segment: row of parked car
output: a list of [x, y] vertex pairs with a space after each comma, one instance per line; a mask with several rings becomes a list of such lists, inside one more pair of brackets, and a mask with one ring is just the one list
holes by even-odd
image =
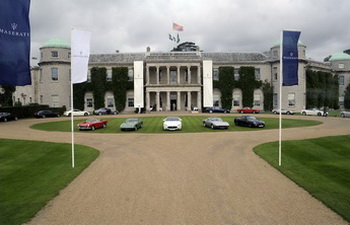
[[[264, 128], [265, 126], [265, 121], [259, 120], [253, 116], [242, 116], [234, 119], [234, 124], [237, 126]], [[95, 119], [89, 119], [84, 122], [82, 122], [77, 125], [79, 130], [94, 130], [100, 128], [106, 128], [108, 121], [94, 118]], [[225, 121], [218, 117], [210, 117], [203, 120], [202, 123], [204, 127], [208, 127], [212, 129], [229, 129], [229, 123]], [[178, 130], [182, 130], [182, 120], [180, 117], [170, 116], [163, 120], [163, 130], [174, 131]], [[129, 118], [124, 121], [120, 126], [120, 131], [135, 131], [143, 127], [143, 120], [136, 118]]]

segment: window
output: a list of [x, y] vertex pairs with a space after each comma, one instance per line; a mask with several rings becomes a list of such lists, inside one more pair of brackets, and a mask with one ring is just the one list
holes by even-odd
[[261, 80], [260, 68], [255, 68], [255, 80]]
[[233, 106], [240, 106], [240, 95], [238, 94], [234, 94], [233, 97]]
[[345, 67], [344, 63], [339, 63], [338, 67], [340, 68], [338, 69], [344, 69]]
[[86, 101], [87, 107], [92, 108], [93, 106], [93, 99], [91, 98], [87, 98]]
[[54, 107], [59, 107], [59, 96], [57, 95], [51, 95], [51, 106]]
[[40, 104], [43, 104], [43, 95], [40, 95]]
[[338, 80], [339, 84], [340, 85], [344, 85], [344, 76], [339, 76]]
[[294, 107], [295, 105], [295, 93], [288, 93], [288, 106]]
[[277, 80], [278, 78], [278, 71], [277, 67], [273, 67], [273, 72], [274, 80]]
[[217, 69], [213, 69], [213, 80], [214, 80], [218, 81], [219, 79], [219, 70]]
[[71, 69], [69, 69], [69, 81], [71, 81]]
[[51, 57], [54, 58], [58, 58], [59, 54], [58, 56], [58, 51], [51, 51]]
[[234, 80], [237, 81], [240, 79], [239, 70], [240, 69], [234, 69]]
[[340, 107], [344, 107], [344, 96], [340, 96], [339, 99], [339, 105]]
[[274, 50], [273, 53], [273, 58], [278, 58], [278, 50]]
[[134, 98], [132, 97], [128, 97], [128, 107], [134, 107]]
[[52, 81], [58, 81], [58, 68], [51, 68], [51, 75]]
[[112, 81], [112, 69], [107, 69], [107, 75], [106, 80], [108, 81]]
[[71, 58], [71, 52], [68, 52], [68, 58]]
[[217, 100], [216, 99], [213, 103], [214, 108], [215, 107], [219, 107], [219, 101]]
[[112, 97], [107, 97], [107, 107], [114, 107], [114, 98]]
[[91, 82], [91, 70], [88, 70], [87, 78], [87, 82]]
[[273, 96], [273, 106], [276, 107], [278, 106], [278, 98], [277, 93], [274, 93]]
[[39, 76], [39, 82], [42, 82], [43, 75], [42, 70], [43, 69], [40, 69]]
[[133, 69], [129, 69], [128, 72], [128, 81], [133, 81], [134, 77], [134, 70]]
[[261, 104], [261, 98], [260, 94], [254, 94], [254, 106], [260, 106]]
[[177, 83], [177, 71], [170, 71], [170, 79], [171, 83]]

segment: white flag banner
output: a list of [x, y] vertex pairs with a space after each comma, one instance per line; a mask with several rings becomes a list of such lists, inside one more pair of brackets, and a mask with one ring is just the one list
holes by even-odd
[[73, 84], [76, 83], [81, 83], [87, 81], [88, 68], [88, 64], [90, 52], [90, 47], [91, 31], [81, 29], [77, 29], [73, 28], [71, 32], [71, 81]]

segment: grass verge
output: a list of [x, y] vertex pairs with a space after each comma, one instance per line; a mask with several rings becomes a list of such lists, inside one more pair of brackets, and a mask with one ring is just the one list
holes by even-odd
[[28, 221], [44, 206], [75, 178], [93, 161], [98, 157], [99, 151], [89, 147], [80, 145], [75, 145], [75, 169], [71, 165], [71, 145], [67, 144], [43, 142], [18, 140], [0, 139], [0, 156], [1, 160], [0, 167], [0, 223], [9, 225], [16, 224], [21, 224]]
[[[185, 133], [204, 132], [208, 132], [239, 131], [250, 131], [258, 129], [235, 126], [233, 120], [237, 117], [231, 116], [220, 117], [225, 121], [228, 122], [230, 125], [229, 129], [225, 130], [213, 130], [202, 126], [202, 121], [210, 116], [179, 116], [182, 120], [183, 124], [183, 129], [176, 132]], [[140, 118], [144, 121], [144, 127], [135, 132], [146, 133], [169, 133], [169, 131], [163, 131], [163, 119], [167, 117], [163, 116], [160, 116], [158, 117], [144, 117]], [[56, 131], [71, 132], [71, 120], [66, 120], [64, 121], [58, 121], [45, 123], [35, 124], [31, 126], [31, 128], [40, 130], [51, 131]], [[103, 129], [99, 129], [92, 132], [105, 133], [120, 133], [120, 126], [125, 120], [125, 118], [103, 118], [108, 120], [108, 124], [107, 128]], [[283, 119], [283, 128], [299, 127], [308, 126], [312, 126], [321, 124], [323, 122], [309, 120], [291, 119]], [[278, 129], [278, 118], [257, 118], [264, 120], [266, 124], [266, 127], [262, 129]], [[90, 132], [88, 131], [79, 131], [76, 125], [86, 119], [76, 119], [74, 121], [75, 126], [74, 128], [76, 132]]]
[[309, 192], [313, 196], [321, 201], [330, 208], [336, 212], [350, 223], [350, 140], [350, 135], [345, 136], [327, 137], [307, 140], [293, 141], [282, 141], [282, 166], [278, 166], [278, 142], [268, 143], [260, 145], [254, 148], [254, 152], [299, 185]]

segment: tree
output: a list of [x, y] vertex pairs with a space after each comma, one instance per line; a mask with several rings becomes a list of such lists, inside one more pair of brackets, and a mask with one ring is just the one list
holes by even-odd
[[264, 111], [271, 111], [273, 108], [273, 86], [266, 80], [265, 80], [262, 85], [262, 88], [264, 96]]
[[217, 81], [217, 85], [221, 92], [221, 103], [223, 108], [231, 109], [232, 107], [232, 102], [233, 98], [232, 96], [232, 92], [234, 88], [234, 68], [232, 67], [220, 67], [219, 70], [219, 75], [220, 77], [218, 83]]
[[260, 88], [262, 84], [262, 82], [255, 79], [255, 68], [253, 67], [241, 67], [239, 72], [240, 76], [240, 79], [238, 83], [238, 87], [242, 90], [242, 102], [244, 107], [253, 107], [254, 99], [254, 90]]

